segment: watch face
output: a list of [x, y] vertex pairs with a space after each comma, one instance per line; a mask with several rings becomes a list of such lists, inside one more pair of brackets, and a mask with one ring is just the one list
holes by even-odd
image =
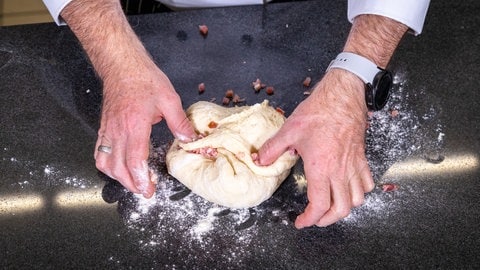
[[370, 88], [371, 93], [366, 95], [367, 99], [367, 106], [372, 110], [381, 110], [386, 104], [388, 100], [390, 91], [392, 84], [393, 78], [390, 72], [386, 70], [381, 70], [383, 71], [378, 72], [373, 81], [373, 83]]

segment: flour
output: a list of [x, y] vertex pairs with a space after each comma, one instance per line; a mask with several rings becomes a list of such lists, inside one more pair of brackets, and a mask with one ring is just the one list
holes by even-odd
[[45, 174], [50, 175], [52, 173], [52, 169], [48, 164], [46, 167], [45, 165], [44, 172]]
[[[275, 237], [274, 235], [265, 236], [263, 228], [268, 227], [273, 231], [284, 226], [288, 227], [295, 233], [293, 225], [296, 215], [304, 210], [306, 185], [303, 169], [293, 168], [291, 177], [285, 182], [276, 195], [259, 206], [247, 209], [229, 209], [209, 202], [192, 193], [166, 172], [165, 154], [170, 145], [161, 145], [152, 148], [149, 166], [156, 169], [158, 177], [157, 191], [152, 199], [147, 200], [140, 196], [135, 196], [128, 193], [119, 202], [119, 207], [129, 231], [138, 241], [139, 246], [148, 254], [155, 255], [161, 250], [171, 263], [160, 267], [175, 269], [179, 266], [175, 262], [181, 262], [185, 265], [212, 265], [216, 259], [231, 263], [237, 267], [252, 254], [252, 244], [260, 238]], [[384, 183], [397, 183], [402, 180], [394, 178], [384, 179], [383, 175], [392, 165], [414, 154], [425, 153], [437, 153], [441, 151], [445, 135], [439, 119], [438, 110], [434, 103], [424, 112], [417, 111], [409, 105], [414, 99], [425, 100], [425, 91], [405, 91], [406, 77], [401, 74], [395, 77], [394, 90], [389, 102], [383, 110], [370, 115], [366, 139], [367, 144], [366, 155], [377, 186], [373, 191], [365, 196], [365, 203], [360, 207], [353, 209], [350, 215], [337, 224], [355, 229], [369, 226], [373, 223], [385, 221], [387, 216], [401, 209], [406, 196], [417, 191], [408, 183], [398, 183], [398, 190], [386, 192], [380, 187]], [[261, 247], [255, 252], [263, 252]], [[215, 258], [211, 258], [211, 254], [215, 254]], [[288, 201], [281, 201], [287, 197]]]
[[[198, 244], [205, 245], [211, 241], [211, 234], [216, 232], [222, 226], [220, 220], [229, 219], [232, 231], [249, 217], [249, 213], [248, 209], [230, 209], [213, 204], [191, 193], [179, 183], [168, 175], [157, 172], [159, 176], [159, 183], [160, 187], [151, 199], [146, 199], [141, 195], [132, 195], [127, 202], [135, 205], [134, 209], [127, 209], [132, 211], [130, 211], [126, 221], [130, 228], [142, 231], [144, 231], [145, 227], [156, 228], [150, 232], [149, 241], [143, 240], [142, 245], [146, 247], [152, 244], [157, 245], [164, 242], [165, 232], [175, 232], [177, 238], [187, 239]], [[158, 153], [164, 151], [168, 146], [166, 145], [154, 150]], [[241, 240], [246, 241], [245, 235]]]
[[391, 192], [384, 192], [379, 188], [377, 188], [373, 191], [365, 196], [365, 200], [363, 205], [357, 208], [352, 209], [351, 214], [339, 222], [341, 224], [364, 228], [372, 226], [372, 223], [379, 223], [391, 213], [395, 213], [401, 209], [402, 205], [401, 201], [404, 196], [409, 193], [408, 187], [402, 186], [399, 190]]
[[197, 223], [193, 226], [192, 231], [194, 237], [199, 238], [204, 234], [210, 231], [214, 228], [213, 222], [217, 219], [215, 215], [216, 214], [221, 212], [223, 210], [219, 207], [215, 207], [208, 209], [208, 213], [206, 217], [198, 220]]
[[17, 175], [18, 179], [19, 180], [9, 185], [13, 186], [17, 186], [23, 189], [28, 187], [33, 189], [37, 185], [51, 187], [62, 186], [62, 185], [70, 187], [83, 189], [90, 188], [97, 188], [97, 185], [93, 179], [88, 179], [83, 177], [73, 176], [68, 171], [50, 164], [44, 165], [38, 165], [31, 161], [19, 159], [15, 157], [8, 158], [12, 164], [9, 166], [16, 167], [21, 171], [27, 173], [21, 173]]
[[[442, 131], [443, 127], [439, 119], [439, 108], [434, 103], [427, 108], [425, 112], [419, 112], [410, 106], [413, 100], [423, 100], [423, 103], [427, 103], [426, 93], [421, 90], [407, 92], [405, 88], [407, 81], [404, 74], [397, 74], [394, 79], [394, 90], [387, 105], [383, 110], [373, 113], [369, 119], [369, 127], [366, 138], [367, 142], [366, 155], [377, 186], [373, 191], [365, 196], [365, 201], [363, 205], [352, 210], [351, 214], [339, 223], [362, 227], [372, 225], [367, 221], [379, 222], [385, 217], [401, 209], [403, 198], [407, 195], [415, 192], [410, 183], [400, 183], [398, 190], [387, 192], [382, 191], [381, 184], [386, 183], [395, 183], [402, 180], [393, 178], [386, 179], [382, 176], [395, 163], [401, 161], [414, 154], [422, 156], [441, 156], [445, 135]], [[391, 113], [393, 109], [396, 113]]]
[[139, 217], [140, 214], [147, 214], [150, 208], [157, 204], [157, 200], [155, 196], [149, 199], [146, 199], [143, 195], [139, 194], [134, 194], [135, 197], [137, 201], [137, 211], [139, 212], [133, 212], [132, 215], [135, 214]]
[[[383, 110], [373, 113], [369, 118], [369, 127], [367, 131], [366, 142], [367, 142], [366, 155], [373, 175], [375, 180], [379, 181], [387, 169], [396, 162], [401, 160], [415, 153], [423, 152], [426, 155], [440, 152], [443, 146], [444, 137], [443, 128], [438, 118], [438, 111], [431, 99], [427, 99], [432, 103], [425, 112], [419, 111], [411, 105], [414, 101], [419, 100], [427, 103], [426, 93], [422, 90], [410, 91], [406, 91], [405, 86], [407, 82], [404, 74], [397, 74], [394, 78], [394, 87], [389, 101]], [[396, 114], [391, 114], [392, 110], [396, 110]]]
[[[168, 258], [170, 264], [157, 266], [161, 268], [175, 269], [180, 262], [184, 265], [211, 265], [217, 260], [229, 262], [235, 262], [231, 265], [239, 265], [250, 255], [250, 251], [246, 248], [258, 235], [257, 217], [261, 215], [265, 210], [260, 208], [242, 209], [231, 209], [211, 203], [192, 193], [166, 172], [164, 163], [165, 153], [170, 145], [162, 145], [151, 149], [152, 155], [150, 166], [157, 169], [158, 183], [156, 192], [151, 199], [146, 199], [142, 196], [128, 193], [118, 202], [119, 208], [128, 230], [128, 234], [136, 240], [139, 248], [144, 252], [145, 256], [154, 256], [160, 252], [164, 253], [163, 258]], [[215, 257], [208, 255], [215, 253]], [[112, 258], [112, 263], [116, 262]]]

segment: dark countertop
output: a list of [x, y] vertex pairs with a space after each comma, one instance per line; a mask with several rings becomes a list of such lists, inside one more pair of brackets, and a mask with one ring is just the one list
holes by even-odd
[[[410, 268], [474, 269], [480, 267], [480, 232], [478, 228], [480, 212], [480, 184], [479, 169], [480, 135], [479, 47], [480, 1], [432, 1], [423, 34], [417, 37], [406, 36], [390, 65], [396, 73], [395, 91], [386, 109], [373, 115], [367, 138], [368, 156], [378, 187], [366, 197], [365, 205], [354, 210], [347, 219], [326, 228], [293, 229], [292, 219], [305, 206], [305, 195], [299, 190], [294, 177], [302, 173], [301, 161], [271, 199], [253, 209], [227, 210], [203, 201], [166, 174], [162, 154], [172, 137], [163, 123], [155, 127], [153, 137], [156, 155], [151, 162], [159, 171], [161, 183], [153, 201], [141, 201], [95, 170], [93, 155], [101, 96], [101, 87], [78, 43], [68, 28], [47, 24], [6, 27], [0, 29], [0, 268], [5, 269], [49, 269], [84, 268], [117, 269], [257, 269]], [[221, 99], [226, 89], [232, 88], [251, 105], [266, 98], [289, 113], [304, 98], [302, 82], [307, 75], [318, 81], [330, 60], [340, 51], [350, 26], [346, 19], [346, 1], [306, 1], [262, 6], [224, 8], [133, 16], [129, 20], [155, 60], [167, 74], [182, 97], [185, 108], [198, 100]], [[250, 84], [257, 78], [274, 86], [276, 94], [254, 93]], [[198, 24], [208, 24], [210, 34], [204, 39], [198, 32]], [[395, 183], [399, 189], [390, 193], [382, 191], [382, 183]], [[201, 96], [197, 92], [197, 84], [204, 81], [208, 89]], [[389, 110], [398, 110], [399, 116], [392, 117]]]

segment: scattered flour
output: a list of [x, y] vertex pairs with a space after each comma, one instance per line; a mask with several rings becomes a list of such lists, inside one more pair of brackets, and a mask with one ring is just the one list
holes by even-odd
[[45, 165], [44, 173], [48, 175], [50, 175], [52, 173], [52, 169], [48, 164], [46, 167]]
[[217, 219], [215, 215], [216, 214], [222, 211], [222, 209], [218, 207], [215, 207], [208, 209], [208, 213], [206, 217], [198, 220], [196, 224], [193, 226], [192, 231], [194, 237], [198, 239], [199, 238], [205, 233], [206, 233], [212, 230], [214, 226], [213, 222]]
[[366, 155], [377, 186], [373, 191], [365, 196], [365, 201], [363, 205], [352, 210], [351, 214], [340, 223], [362, 227], [371, 225], [368, 221], [377, 222], [390, 214], [404, 207], [402, 198], [408, 194], [415, 192], [409, 183], [400, 183], [398, 190], [391, 192], [382, 192], [381, 183], [398, 183], [401, 179], [386, 179], [382, 176], [394, 163], [401, 161], [414, 154], [426, 157], [441, 155], [444, 139], [443, 127], [439, 119], [439, 108], [434, 103], [427, 108], [426, 112], [417, 112], [413, 107], [412, 102], [416, 100], [423, 100], [422, 104], [427, 103], [426, 93], [422, 90], [414, 91], [406, 91], [405, 86], [407, 82], [404, 74], [397, 74], [394, 79], [394, 90], [387, 105], [383, 110], [376, 112], [371, 115], [366, 139], [367, 143]]
[[[129, 230], [137, 234], [140, 246], [145, 250], [154, 252], [160, 250], [177, 250], [173, 246], [179, 243], [186, 250], [206, 250], [205, 258], [187, 253], [181, 255], [184, 260], [193, 262], [208, 260], [209, 253], [219, 255], [226, 261], [234, 261], [238, 265], [249, 255], [250, 249], [246, 247], [259, 235], [259, 226], [268, 226], [271, 222], [284, 226], [291, 226], [292, 231], [295, 214], [302, 210], [305, 205], [304, 196], [306, 182], [302, 172], [293, 172], [295, 183], [290, 183], [295, 191], [293, 197], [294, 202], [281, 207], [265, 204], [249, 209], [229, 209], [210, 203], [190, 192], [180, 183], [167, 174], [165, 167], [165, 154], [170, 145], [163, 145], [153, 149], [150, 167], [156, 168], [159, 179], [159, 185], [153, 199], [147, 201], [140, 196], [127, 196], [120, 205], [124, 206], [125, 220]], [[406, 80], [404, 74], [395, 76], [394, 90], [389, 102], [383, 110], [370, 115], [366, 139], [367, 145], [367, 158], [377, 184], [387, 181], [395, 183], [399, 179], [381, 179], [391, 165], [419, 151], [428, 152], [440, 152], [445, 135], [439, 122], [437, 110], [434, 104], [424, 112], [417, 112], [409, 106], [412, 100], [425, 98], [423, 91], [405, 91]], [[414, 191], [407, 185], [401, 184], [399, 190], [385, 193], [379, 186], [365, 197], [365, 203], [360, 207], [353, 209], [351, 214], [339, 224], [357, 227], [367, 226], [376, 220], [403, 206], [401, 202], [403, 196]], [[260, 220], [269, 220], [259, 225]], [[167, 267], [175, 268], [173, 263]], [[177, 254], [168, 254], [173, 258]]]
[[[84, 189], [93, 187], [97, 189], [97, 184], [94, 179], [88, 179], [83, 177], [73, 176], [71, 175], [70, 170], [59, 168], [54, 165], [39, 165], [34, 162], [20, 159], [15, 157], [7, 159], [11, 162], [10, 166], [17, 168], [20, 173], [17, 175], [17, 180], [9, 185], [14, 187], [17, 186], [23, 189], [28, 187], [33, 189], [37, 186], [55, 187], [64, 185], [70, 187]], [[7, 147], [3, 149], [7, 152]], [[2, 161], [7, 161], [4, 157]]]
[[[259, 236], [261, 226], [269, 226], [273, 223], [283, 226], [292, 226], [292, 213], [297, 213], [303, 209], [305, 201], [298, 198], [305, 196], [305, 180], [301, 173], [294, 173], [295, 179], [293, 185], [296, 194], [293, 203], [278, 205], [266, 203], [250, 209], [228, 209], [206, 201], [190, 192], [180, 183], [168, 175], [165, 168], [165, 155], [169, 145], [162, 145], [153, 149], [149, 166], [155, 169], [159, 178], [157, 191], [153, 198], [147, 200], [140, 195], [127, 194], [118, 200], [118, 208], [127, 226], [128, 231], [133, 234], [139, 245], [145, 251], [157, 252], [160, 250], [174, 262], [182, 260], [193, 263], [211, 262], [210, 254], [221, 255], [217, 260], [234, 261], [238, 265], [250, 255], [251, 249], [246, 247]], [[370, 115], [366, 139], [367, 145], [367, 158], [376, 182], [381, 183], [386, 180], [381, 177], [392, 164], [420, 151], [424, 153], [438, 153], [442, 148], [445, 135], [438, 116], [438, 108], [433, 104], [424, 112], [415, 111], [410, 105], [413, 100], [426, 98], [424, 91], [405, 91], [406, 80], [404, 74], [395, 76], [394, 90], [390, 100], [385, 109]], [[366, 196], [364, 205], [353, 210], [350, 216], [344, 219], [341, 224], [359, 227], [369, 225], [368, 221], [377, 219], [390, 211], [403, 207], [401, 203], [402, 197], [412, 192], [407, 184], [400, 186], [399, 190], [392, 192], [384, 192], [378, 187]], [[14, 157], [4, 157], [1, 161], [25, 168], [29, 173], [18, 178], [22, 179], [12, 184], [21, 188], [29, 187], [40, 181], [48, 181], [45, 186], [56, 186], [63, 185], [82, 189], [96, 185], [86, 179], [69, 175], [60, 168], [50, 165], [39, 166], [31, 162], [18, 160]], [[190, 254], [187, 250], [205, 250], [204, 256], [194, 253]], [[111, 256], [108, 261], [118, 264], [121, 259]], [[163, 267], [176, 269], [177, 265], [173, 263]], [[399, 179], [387, 179], [391, 182], [395, 182]], [[8, 148], [4, 146], [3, 151], [8, 152]], [[179, 246], [186, 247], [180, 251]]]
[[[426, 93], [422, 90], [412, 91], [406, 91], [405, 86], [407, 82], [403, 74], [397, 74], [394, 78], [394, 87], [389, 101], [383, 110], [375, 112], [369, 117], [369, 125], [366, 138], [367, 146], [366, 153], [373, 176], [376, 181], [380, 181], [382, 176], [388, 168], [396, 162], [404, 159], [412, 154], [421, 152], [426, 155], [440, 152], [443, 146], [444, 137], [443, 128], [438, 118], [438, 110], [433, 102], [424, 112], [420, 111], [416, 111], [412, 104], [416, 101], [420, 100], [424, 102], [433, 100], [425, 97]], [[393, 110], [397, 114], [392, 114]]]

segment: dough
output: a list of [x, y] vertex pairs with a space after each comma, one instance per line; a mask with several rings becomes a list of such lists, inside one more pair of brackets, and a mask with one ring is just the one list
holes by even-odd
[[175, 139], [166, 156], [167, 169], [169, 173], [198, 195], [212, 202], [231, 208], [243, 208], [256, 206], [271, 197], [274, 192], [289, 174], [290, 170], [296, 163], [298, 156], [286, 152], [269, 166], [256, 166], [250, 155], [259, 149], [265, 141], [274, 135], [284, 123], [285, 117], [269, 105], [267, 99], [263, 103], [250, 106], [246, 106], [226, 108], [213, 103], [201, 101], [194, 104], [188, 108], [187, 115], [198, 133], [205, 136], [194, 142], [182, 143]]

